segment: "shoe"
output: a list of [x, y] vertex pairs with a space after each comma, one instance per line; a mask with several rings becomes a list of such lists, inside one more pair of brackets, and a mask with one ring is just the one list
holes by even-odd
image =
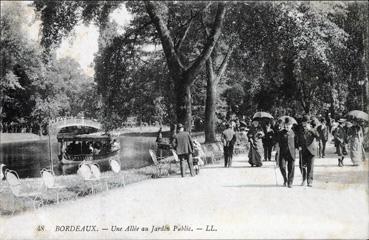
[[308, 187], [312, 187], [312, 184], [310, 183], [307, 184]]
[[288, 184], [288, 188], [292, 188], [292, 184]]
[[283, 186], [287, 186], [287, 182], [285, 182], [284, 181]]
[[301, 186], [305, 186], [306, 185], [306, 181], [304, 181], [306, 180], [302, 181]]

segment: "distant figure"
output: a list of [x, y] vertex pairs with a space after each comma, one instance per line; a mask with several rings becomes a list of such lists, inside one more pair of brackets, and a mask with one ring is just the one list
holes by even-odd
[[303, 128], [299, 133], [299, 138], [298, 136], [299, 144], [299, 149], [302, 156], [302, 160], [300, 166], [303, 178], [301, 185], [304, 186], [306, 182], [308, 187], [312, 187], [313, 176], [314, 168], [314, 162], [315, 156], [317, 152], [317, 141], [319, 141], [319, 135], [317, 131], [311, 127], [311, 123], [309, 121], [308, 117], [304, 117], [302, 123]]
[[262, 165], [262, 156], [264, 152], [263, 148], [262, 139], [264, 136], [264, 134], [262, 129], [259, 125], [259, 121], [254, 121], [252, 122], [253, 126], [250, 129], [247, 135], [250, 143], [250, 147], [248, 156], [249, 158], [249, 162], [252, 167], [256, 166], [257, 167], [261, 167]]
[[263, 141], [264, 155], [264, 161], [271, 161], [271, 155], [273, 146], [273, 142], [274, 132], [272, 128], [271, 127], [271, 123], [267, 123], [266, 126], [265, 131], [265, 135], [262, 141]]
[[329, 132], [328, 125], [327, 127], [326, 122], [324, 118], [322, 118], [321, 121], [321, 126], [320, 124], [317, 128], [317, 130], [319, 134], [319, 156], [320, 158], [324, 158], [325, 156], [325, 152], [326, 144], [328, 140], [328, 136]]
[[202, 149], [201, 145], [197, 140], [193, 140], [194, 151], [193, 154], [193, 164], [196, 175], [198, 175], [200, 171], [200, 166], [203, 166], [204, 164], [203, 160], [201, 159], [206, 156], [205, 155], [204, 151]]
[[157, 143], [161, 143], [163, 141], [162, 132], [162, 127], [160, 127], [159, 132], [158, 130], [156, 141]]
[[296, 153], [295, 148], [297, 148], [297, 140], [296, 135], [292, 129], [292, 123], [289, 118], [286, 118], [284, 124], [284, 128], [279, 131], [277, 135], [277, 141], [279, 148], [278, 159], [277, 159], [280, 170], [284, 180], [284, 186], [292, 187], [294, 178], [295, 160]]
[[193, 143], [190, 135], [188, 132], [184, 131], [184, 128], [182, 124], [178, 124], [177, 129], [178, 129], [178, 133], [174, 136], [173, 141], [173, 146], [176, 151], [180, 161], [181, 175], [183, 178], [185, 175], [185, 167], [183, 161], [186, 160], [190, 171], [191, 176], [195, 176], [194, 173], [192, 158], [192, 154], [194, 150]]
[[338, 165], [339, 167], [343, 167], [344, 163], [343, 165], [344, 156], [348, 154], [347, 153], [346, 146], [345, 146], [347, 138], [345, 128], [344, 130], [344, 125], [345, 119], [341, 119], [337, 122], [339, 122], [339, 124], [334, 131], [334, 135], [336, 142], [337, 151], [338, 157]]
[[120, 145], [118, 141], [115, 139], [113, 139], [111, 146], [111, 150], [114, 151], [118, 151], [120, 149]]
[[283, 124], [284, 124], [282, 119], [278, 119], [278, 120], [273, 127], [274, 134], [273, 138], [275, 147], [276, 154], [275, 155], [275, 160], [278, 166], [279, 163], [279, 161], [280, 149], [279, 144], [277, 140], [278, 140], [279, 133], [282, 129], [283, 131]]
[[225, 124], [226, 128], [222, 133], [221, 138], [222, 144], [223, 142], [224, 157], [224, 161], [225, 167], [231, 167], [233, 155], [234, 145], [236, 141], [236, 135], [231, 126], [229, 123], [227, 123]]
[[359, 166], [360, 162], [363, 158], [362, 154], [363, 154], [362, 148], [363, 136], [363, 132], [361, 128], [356, 121], [354, 121], [352, 126], [349, 128], [347, 136], [349, 149], [350, 157], [353, 164], [353, 166]]

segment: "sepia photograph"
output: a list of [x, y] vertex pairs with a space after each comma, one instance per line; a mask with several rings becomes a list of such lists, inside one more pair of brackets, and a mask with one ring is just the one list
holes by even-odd
[[39, 239], [268, 239], [369, 239], [369, 81], [369, 1], [187, 1], [55, 0], [1, 1], [0, 72], [0, 239], [8, 240]]

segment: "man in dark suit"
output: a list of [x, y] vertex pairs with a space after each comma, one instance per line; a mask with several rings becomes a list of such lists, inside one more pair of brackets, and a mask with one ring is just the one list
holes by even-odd
[[[295, 159], [296, 151], [295, 153], [296, 139], [295, 134], [292, 128], [292, 123], [289, 118], [286, 118], [284, 125], [284, 128], [280, 130], [277, 134], [277, 142], [279, 146], [279, 156], [278, 160], [281, 173], [284, 179], [284, 186], [291, 188], [293, 184], [295, 164]], [[286, 172], [286, 164], [287, 165], [288, 175]]]
[[324, 158], [325, 156], [325, 152], [326, 144], [328, 140], [328, 136], [329, 132], [328, 126], [327, 126], [324, 118], [322, 118], [321, 121], [321, 126], [320, 124], [317, 128], [317, 130], [319, 134], [319, 156], [320, 158]]
[[191, 176], [195, 176], [194, 173], [193, 163], [192, 158], [192, 154], [194, 149], [192, 140], [190, 135], [188, 132], [184, 131], [184, 128], [182, 124], [178, 124], [177, 129], [178, 129], [178, 133], [174, 136], [173, 143], [172, 143], [174, 148], [175, 148], [180, 161], [181, 176], [184, 177], [185, 175], [185, 167], [183, 161], [186, 160], [190, 171]]
[[317, 152], [317, 142], [319, 139], [319, 135], [317, 131], [311, 127], [310, 120], [308, 116], [304, 116], [302, 122], [302, 128], [300, 132], [298, 137], [300, 154], [302, 154], [302, 160], [300, 166], [303, 178], [301, 186], [304, 186], [307, 179], [307, 186], [312, 187], [313, 176], [314, 164], [314, 159]]
[[231, 124], [227, 123], [226, 124], [226, 130], [223, 131], [221, 136], [222, 144], [223, 142], [224, 157], [224, 161], [225, 167], [231, 167], [233, 155], [234, 145], [236, 141], [236, 135], [231, 126]]
[[337, 142], [337, 147], [338, 161], [338, 165], [339, 167], [343, 167], [343, 164], [344, 156], [348, 154], [347, 153], [345, 145], [347, 141], [347, 137], [346, 132], [344, 128], [344, 125], [345, 119], [341, 119], [337, 122], [339, 122], [339, 126], [335, 129], [334, 134], [334, 136]]

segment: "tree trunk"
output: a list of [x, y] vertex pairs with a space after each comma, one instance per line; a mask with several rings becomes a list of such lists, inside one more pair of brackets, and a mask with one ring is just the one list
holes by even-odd
[[192, 104], [191, 89], [191, 85], [187, 84], [184, 84], [185, 81], [176, 81], [175, 87], [176, 103], [176, 107], [177, 123], [182, 123], [184, 126], [186, 131], [191, 132], [192, 126]]
[[215, 112], [216, 114], [216, 109], [217, 89], [217, 85], [216, 83], [214, 74], [209, 74], [207, 78], [207, 90], [205, 113], [205, 142], [208, 143], [216, 142], [216, 133], [215, 135], [217, 118]]
[[[145, 1], [146, 10], [157, 31], [157, 33], [161, 41], [163, 49], [167, 62], [169, 72], [175, 84], [176, 106], [177, 122], [183, 123], [187, 131], [191, 132], [192, 124], [192, 111], [191, 107], [192, 103], [191, 96], [191, 85], [211, 54], [221, 34], [221, 32], [226, 10], [225, 3], [219, 2], [213, 25], [210, 33], [200, 54], [190, 65], [186, 65], [182, 62], [180, 57], [181, 53], [179, 49], [176, 49], [173, 38], [172, 38], [170, 29], [168, 28], [167, 21], [165, 16], [168, 14], [166, 6], [153, 1]], [[185, 35], [181, 37], [185, 39]]]

